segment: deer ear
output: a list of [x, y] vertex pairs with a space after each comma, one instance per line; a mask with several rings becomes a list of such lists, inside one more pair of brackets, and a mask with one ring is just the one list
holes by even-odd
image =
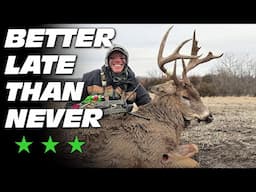
[[157, 95], [166, 94], [174, 94], [176, 91], [176, 87], [173, 82], [174, 81], [167, 81], [167, 82], [157, 85], [151, 87], [150, 92], [151, 92]]
[[176, 87], [169, 87], [166, 92], [170, 95], [174, 94], [175, 92], [176, 94]]
[[198, 147], [194, 144], [184, 144], [186, 145], [181, 145], [177, 146], [177, 149], [176, 147], [175, 152], [183, 156], [187, 157], [191, 157], [195, 155], [197, 152], [198, 154]]
[[158, 95], [162, 93], [165, 93], [164, 85], [162, 84], [158, 85], [156, 85], [151, 87], [150, 89], [150, 93], [151, 92], [155, 94]]
[[176, 152], [172, 151], [168, 153], [164, 153], [161, 158], [161, 163], [166, 165], [167, 164], [171, 164], [173, 167], [178, 168], [195, 168], [199, 167], [199, 163], [193, 159], [189, 157], [185, 156], [182, 155]]

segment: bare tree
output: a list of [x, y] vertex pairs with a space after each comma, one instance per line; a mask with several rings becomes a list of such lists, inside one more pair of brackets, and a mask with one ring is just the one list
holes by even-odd
[[231, 95], [237, 96], [246, 95], [252, 95], [252, 96], [256, 94], [256, 90], [255, 86], [256, 80], [255, 81], [256, 72], [255, 67], [256, 69], [256, 64], [255, 59], [252, 59], [249, 55], [245, 55], [245, 56], [239, 59], [234, 55], [232, 54], [227, 54], [222, 60], [220, 64], [216, 69], [214, 78], [215, 78], [214, 82], [217, 93], [224, 96]]

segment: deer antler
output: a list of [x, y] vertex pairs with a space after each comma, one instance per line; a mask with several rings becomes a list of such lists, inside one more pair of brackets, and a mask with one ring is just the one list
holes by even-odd
[[166, 57], [164, 57], [162, 56], [164, 48], [167, 38], [168, 35], [170, 31], [173, 27], [172, 25], [167, 31], [162, 40], [160, 46], [158, 56], [158, 64], [162, 72], [163, 72], [168, 76], [170, 76], [170, 74], [169, 74], [164, 66], [165, 64], [178, 59], [196, 59], [201, 56], [191, 56], [183, 55], [179, 53], [180, 50], [183, 46], [185, 44], [189, 41], [192, 39], [190, 39], [186, 40], [179, 45], [175, 50], [173, 53]]
[[[197, 65], [210, 61], [210, 60], [222, 57], [223, 53], [219, 55], [214, 56], [212, 52], [210, 52], [203, 58], [198, 58], [202, 56], [200, 55], [199, 57], [190, 59], [190, 60], [187, 66], [186, 67], [186, 73], [188, 72], [197, 66]], [[198, 52], [199, 51], [201, 47], [198, 47], [198, 41], [194, 38], [196, 38], [195, 36], [195, 32], [194, 30], [192, 44], [191, 55], [196, 56], [197, 56]]]

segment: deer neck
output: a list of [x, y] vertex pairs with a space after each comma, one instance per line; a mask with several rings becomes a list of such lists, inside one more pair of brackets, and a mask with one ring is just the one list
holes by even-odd
[[159, 121], [165, 122], [169, 124], [171, 123], [172, 124], [176, 127], [180, 127], [182, 124], [182, 127], [185, 127], [185, 124], [183, 116], [179, 107], [177, 103], [177, 99], [175, 95], [169, 95], [171, 96], [155, 97], [150, 103], [139, 108], [139, 109], [138, 113], [148, 116], [149, 118], [153, 118]]

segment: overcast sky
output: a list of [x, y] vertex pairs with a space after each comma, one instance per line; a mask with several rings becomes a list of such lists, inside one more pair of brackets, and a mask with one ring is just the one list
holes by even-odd
[[[198, 54], [203, 54], [204, 57], [211, 50], [215, 55], [223, 53], [225, 55], [232, 54], [238, 57], [249, 55], [253, 58], [256, 50], [256, 24], [64, 24], [60, 25], [55, 25], [50, 27], [68, 27], [73, 28], [96, 27], [113, 27], [116, 31], [116, 35], [112, 42], [123, 46], [129, 51], [129, 64], [136, 74], [138, 76], [147, 76], [152, 73], [159, 74], [160, 70], [157, 65], [157, 56], [160, 43], [164, 34], [170, 26], [174, 26], [168, 37], [164, 52], [164, 56], [168, 55], [183, 41], [192, 37], [193, 31], [196, 30], [197, 39], [201, 48]], [[73, 48], [57, 48], [51, 51], [56, 54], [77, 54], [77, 60], [74, 74], [69, 76], [71, 78], [77, 78], [82, 77], [83, 73], [99, 68], [104, 64], [104, 58], [108, 48]], [[211, 72], [222, 59], [217, 59], [198, 66], [189, 73], [190, 74], [203, 75]], [[181, 53], [186, 54], [190, 54], [191, 42], [189, 42], [181, 49]], [[167, 65], [168, 70], [172, 69], [172, 63]], [[181, 73], [181, 63], [179, 63], [178, 73]]]

